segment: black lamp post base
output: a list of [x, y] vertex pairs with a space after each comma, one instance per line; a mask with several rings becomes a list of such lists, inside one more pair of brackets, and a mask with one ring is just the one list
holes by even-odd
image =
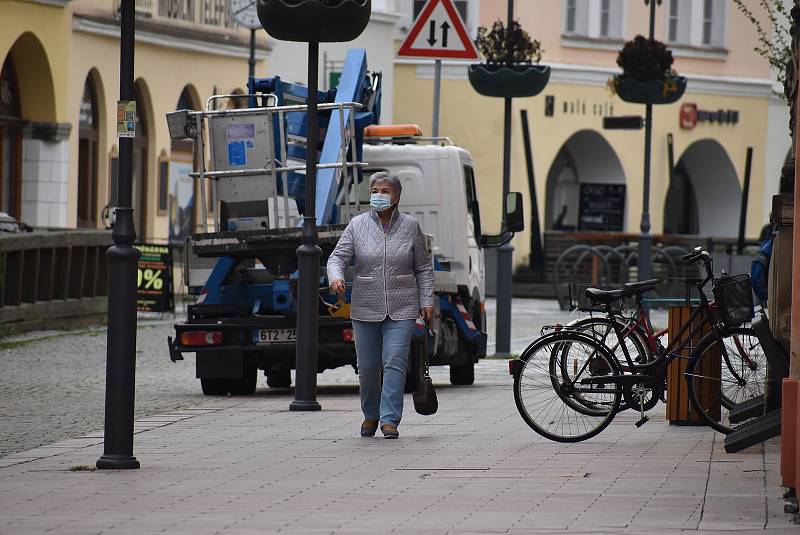
[[321, 410], [321, 405], [317, 401], [309, 400], [295, 400], [290, 403], [289, 410], [292, 411], [317, 411]]
[[140, 469], [140, 462], [133, 455], [110, 454], [104, 454], [96, 463], [96, 469], [103, 469], [115, 470], [119, 469]]

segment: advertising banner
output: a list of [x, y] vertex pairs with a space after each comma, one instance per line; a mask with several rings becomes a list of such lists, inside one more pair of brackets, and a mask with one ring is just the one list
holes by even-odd
[[141, 312], [174, 312], [174, 301], [173, 280], [172, 275], [173, 261], [171, 248], [167, 245], [145, 244], [135, 244], [134, 246], [140, 251], [141, 256], [138, 262], [137, 295], [137, 310]]

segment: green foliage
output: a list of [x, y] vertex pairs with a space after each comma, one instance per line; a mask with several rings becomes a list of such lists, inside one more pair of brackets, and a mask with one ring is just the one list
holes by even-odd
[[[507, 62], [508, 52], [507, 44], [509, 36], [505, 24], [499, 20], [493, 23], [491, 30], [482, 26], [478, 28], [478, 35], [475, 43], [480, 53], [484, 58], [487, 64], [502, 64]], [[532, 39], [526, 30], [525, 31], [517, 21], [512, 21], [510, 28], [510, 35], [512, 58], [512, 63], [539, 63], [543, 52], [540, 41]]]
[[742, 0], [732, 0], [739, 10], [755, 28], [759, 44], [753, 49], [757, 54], [766, 59], [777, 72], [777, 79], [783, 85], [785, 94], [788, 94], [788, 85], [790, 81], [791, 75], [787, 74], [790, 70], [793, 63], [792, 39], [790, 33], [791, 20], [789, 10], [782, 0], [759, 0], [758, 9], [764, 12], [770, 26], [766, 30], [760, 19], [756, 17], [752, 9]]
[[627, 41], [617, 57], [617, 65], [623, 69], [623, 76], [629, 76], [640, 81], [655, 79], [664, 80], [675, 75], [672, 69], [673, 59], [671, 51], [661, 41], [648, 39], [641, 35], [637, 35], [633, 40]]

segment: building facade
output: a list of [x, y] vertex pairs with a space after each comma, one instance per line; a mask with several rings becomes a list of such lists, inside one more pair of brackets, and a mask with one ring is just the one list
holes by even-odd
[[[753, 148], [751, 176], [747, 206], [746, 236], [755, 238], [768, 218], [771, 198], [778, 188], [780, 170], [789, 149], [788, 112], [767, 61], [753, 51], [758, 42], [754, 26], [731, 3], [724, 0], [665, 0], [656, 10], [655, 37], [667, 43], [673, 52], [675, 70], [689, 79], [687, 89], [679, 103], [654, 107], [651, 176], [650, 219], [653, 233], [733, 237], [737, 236], [748, 146]], [[549, 84], [539, 96], [513, 100], [511, 190], [524, 193], [526, 214], [531, 215], [530, 200], [536, 192], [541, 227], [546, 230], [598, 230], [590, 214], [582, 213], [581, 200], [598, 191], [610, 192], [622, 213], [601, 225], [606, 230], [638, 232], [643, 204], [644, 130], [603, 130], [603, 117], [644, 114], [644, 106], [622, 102], [608, 87], [609, 78], [620, 72], [615, 59], [626, 40], [648, 32], [649, 8], [640, 0], [539, 0], [515, 2], [515, 18], [544, 48], [542, 63], [552, 66]], [[501, 207], [503, 100], [480, 96], [470, 87], [465, 63], [444, 61], [440, 132], [471, 151], [476, 162], [484, 228], [490, 231], [499, 227]], [[395, 120], [416, 123], [431, 131], [433, 65], [431, 61], [400, 59], [396, 61]], [[460, 7], [470, 31], [506, 18], [506, 0], [465, 0]], [[533, 156], [533, 178], [527, 176], [520, 110], [527, 110]], [[516, 264], [523, 263], [530, 251], [530, 227], [514, 239]], [[748, 1], [756, 15], [763, 15], [757, 1]]]

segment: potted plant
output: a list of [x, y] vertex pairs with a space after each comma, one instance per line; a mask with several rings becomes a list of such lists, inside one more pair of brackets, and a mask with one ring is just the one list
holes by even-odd
[[615, 76], [610, 82], [610, 87], [623, 101], [642, 104], [668, 104], [673, 103], [680, 99], [686, 88], [686, 78], [677, 75], [672, 68], [673, 60], [671, 51], [660, 41], [646, 38], [638, 34], [634, 39], [625, 43], [617, 58], [617, 63], [623, 70], [622, 74]]
[[269, 35], [280, 40], [306, 42], [340, 42], [351, 41], [361, 34], [368, 24], [371, 13], [371, 0], [258, 0], [257, 11], [260, 22]]
[[[497, 20], [489, 31], [486, 27], [479, 27], [476, 45], [485, 62], [468, 66], [468, 76], [471, 84], [476, 91], [485, 96], [510, 98], [534, 96], [541, 92], [549, 80], [551, 67], [539, 64], [542, 53], [541, 42], [532, 39], [528, 33], [514, 20], [507, 29], [504, 22]], [[510, 41], [511, 48], [510, 53], [508, 47]]]

